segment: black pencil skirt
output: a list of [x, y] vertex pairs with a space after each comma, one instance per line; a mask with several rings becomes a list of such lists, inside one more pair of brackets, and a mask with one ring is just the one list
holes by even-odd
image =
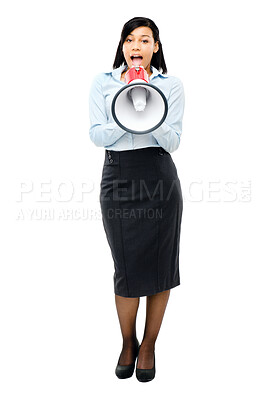
[[179, 248], [183, 201], [180, 183], [175, 165], [170, 154], [161, 147], [148, 147], [134, 150], [116, 151], [106, 149], [100, 189], [100, 202], [103, 225], [114, 263], [114, 294], [125, 297], [138, 297], [152, 295], [175, 287], [180, 284], [179, 263]]

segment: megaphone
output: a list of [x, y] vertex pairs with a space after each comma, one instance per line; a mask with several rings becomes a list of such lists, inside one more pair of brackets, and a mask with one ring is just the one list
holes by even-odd
[[136, 134], [146, 134], [158, 128], [165, 121], [168, 111], [168, 105], [166, 97], [160, 89], [149, 82], [149, 78], [147, 73], [143, 66], [139, 65], [134, 65], [125, 73], [125, 81], [127, 84], [116, 93], [111, 104], [111, 109], [112, 115], [116, 123], [125, 131]]

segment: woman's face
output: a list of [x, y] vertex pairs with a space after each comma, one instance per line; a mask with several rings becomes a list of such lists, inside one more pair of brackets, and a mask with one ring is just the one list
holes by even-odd
[[157, 41], [155, 44], [152, 31], [149, 27], [138, 27], [131, 32], [126, 38], [122, 49], [124, 56], [129, 68], [135, 65], [134, 64], [132, 59], [133, 55], [140, 55], [142, 58], [139, 65], [142, 65], [146, 70], [146, 71], [150, 73], [150, 64], [153, 54], [157, 52], [159, 48]]

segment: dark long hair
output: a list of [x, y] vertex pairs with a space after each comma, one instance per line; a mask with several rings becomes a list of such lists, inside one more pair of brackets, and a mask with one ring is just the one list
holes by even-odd
[[151, 61], [151, 65], [160, 71], [161, 68], [163, 74], [167, 74], [167, 69], [164, 58], [162, 46], [159, 35], [159, 30], [155, 23], [151, 19], [143, 17], [135, 17], [130, 20], [124, 24], [121, 34], [121, 38], [117, 50], [113, 65], [113, 69], [119, 68], [122, 64], [124, 65], [128, 65], [124, 57], [122, 49], [127, 36], [135, 29], [142, 26], [149, 27], [152, 31], [155, 44], [158, 41], [159, 48], [157, 52], [153, 54]]

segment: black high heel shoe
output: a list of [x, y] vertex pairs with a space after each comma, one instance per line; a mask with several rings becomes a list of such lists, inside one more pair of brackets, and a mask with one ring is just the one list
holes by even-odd
[[[136, 378], [141, 382], [148, 382], [154, 379], [155, 375], [155, 351], [154, 353], [154, 364], [152, 368], [150, 369], [146, 369], [136, 368]], [[137, 361], [138, 363], [138, 359], [137, 357]]]
[[[138, 357], [139, 351], [140, 346], [138, 341], [136, 338], [136, 348], [135, 359], [133, 363], [129, 365], [120, 365], [119, 363], [119, 359], [115, 370], [115, 372], [116, 376], [120, 379], [130, 378], [133, 375], [134, 371], [136, 358]], [[119, 358], [120, 360], [120, 357]]]

